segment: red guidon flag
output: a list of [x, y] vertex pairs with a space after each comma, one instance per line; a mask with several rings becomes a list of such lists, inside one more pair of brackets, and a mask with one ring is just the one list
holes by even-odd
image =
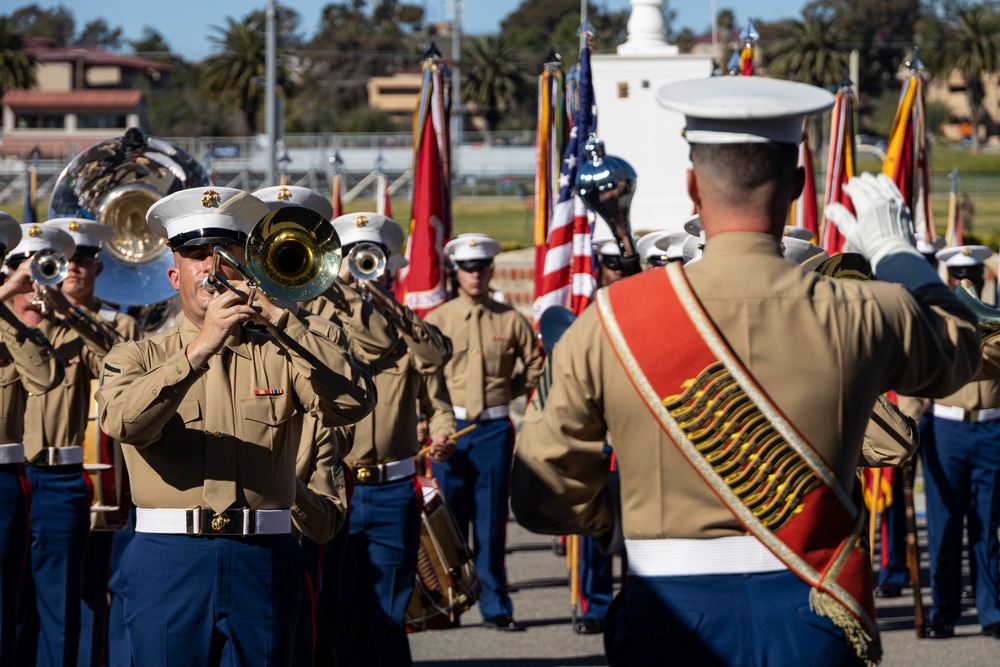
[[927, 148], [923, 81], [918, 71], [919, 65], [915, 58], [913, 72], [903, 81], [898, 105], [890, 134], [882, 171], [894, 181], [910, 208], [915, 232], [923, 232], [928, 243], [933, 244], [937, 236], [930, 208], [930, 171], [927, 156]]
[[801, 195], [792, 202], [787, 223], [789, 226], [802, 227], [812, 232], [814, 242], [818, 239], [819, 235], [818, 215], [816, 197], [816, 188], [812, 154], [808, 131], [799, 146], [799, 166], [803, 168], [805, 173], [805, 182]]
[[[830, 145], [827, 171], [824, 207], [834, 202], [840, 203], [854, 213], [853, 205], [848, 195], [843, 191], [843, 187], [856, 172], [855, 161], [855, 136], [856, 132], [855, 115], [856, 107], [853, 92], [850, 86], [845, 86], [837, 92], [831, 115]], [[846, 241], [835, 224], [825, 219], [821, 235], [821, 245], [826, 252], [831, 255], [843, 252]]]
[[341, 176], [337, 174], [333, 176], [332, 187], [331, 201], [333, 212], [333, 218], [337, 218], [343, 214], [341, 195]]
[[421, 91], [414, 117], [414, 174], [413, 197], [409, 237], [405, 253], [410, 265], [401, 271], [397, 287], [397, 296], [418, 315], [422, 316], [447, 300], [443, 253], [444, 244], [451, 234], [451, 207], [449, 187], [449, 141], [448, 126], [449, 112], [446, 101], [445, 86], [440, 68], [431, 58], [424, 61]]

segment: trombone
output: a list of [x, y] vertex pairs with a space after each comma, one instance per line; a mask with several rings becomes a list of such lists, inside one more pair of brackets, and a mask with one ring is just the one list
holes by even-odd
[[272, 211], [259, 220], [250, 232], [245, 246], [246, 266], [221, 246], [215, 246], [212, 272], [203, 279], [203, 289], [214, 294], [221, 286], [236, 291], [220, 270], [223, 260], [240, 274], [249, 289], [248, 304], [252, 303], [258, 291], [270, 298], [294, 302], [309, 301], [326, 291], [337, 277], [343, 258], [340, 240], [332, 224], [320, 215], [304, 207], [290, 206]]
[[32, 305], [39, 306], [42, 314], [47, 315], [49, 307], [49, 300], [42, 290], [42, 286], [54, 286], [62, 282], [68, 274], [69, 268], [69, 261], [63, 253], [51, 248], [45, 248], [34, 253], [30, 260], [30, 270], [34, 286], [34, 293], [30, 301]]

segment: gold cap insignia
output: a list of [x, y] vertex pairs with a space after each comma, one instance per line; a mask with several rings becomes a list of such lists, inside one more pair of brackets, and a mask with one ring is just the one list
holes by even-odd
[[968, 256], [972, 254], [972, 253], [971, 249], [967, 247], [963, 249], [963, 255]]
[[69, 231], [75, 232], [79, 230], [80, 228], [80, 223], [75, 220], [71, 220], [67, 227]]
[[475, 239], [471, 239], [468, 243], [469, 247], [474, 247], [478, 245], [478, 243]]
[[283, 187], [278, 190], [276, 195], [277, 199], [281, 201], [289, 201], [292, 197], [292, 192], [287, 188]]
[[29, 228], [28, 233], [29, 236], [34, 238], [39, 236], [42, 234], [42, 230], [38, 225], [34, 225]]
[[203, 207], [208, 208], [215, 206], [217, 206], [221, 198], [220, 193], [210, 189], [203, 192], [202, 203]]
[[363, 215], [358, 215], [356, 219], [356, 226], [360, 228], [366, 226], [369, 221], [367, 217]]

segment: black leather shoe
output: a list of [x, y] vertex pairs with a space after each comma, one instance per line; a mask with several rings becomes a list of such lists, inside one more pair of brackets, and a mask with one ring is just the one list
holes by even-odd
[[493, 628], [501, 631], [516, 632], [524, 631], [525, 627], [514, 621], [510, 614], [502, 614], [483, 620], [482, 626]]
[[982, 634], [991, 637], [1000, 639], [1000, 622], [997, 622], [982, 628]]
[[950, 638], [954, 637], [954, 625], [947, 623], [933, 623], [926, 628], [925, 633], [925, 638], [937, 639]]
[[602, 619], [589, 618], [585, 618], [574, 623], [574, 632], [581, 635], [589, 635], [600, 634], [604, 632], [605, 624]]
[[883, 583], [875, 586], [874, 591], [875, 597], [884, 598], [893, 598], [900, 597], [902, 593], [901, 586], [890, 583]]

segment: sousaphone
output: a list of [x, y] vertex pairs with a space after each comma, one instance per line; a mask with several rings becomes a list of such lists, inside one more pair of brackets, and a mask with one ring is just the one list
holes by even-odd
[[150, 230], [146, 223], [146, 212], [153, 203], [166, 196], [180, 190], [211, 185], [209, 174], [197, 160], [180, 147], [166, 140], [146, 135], [136, 128], [129, 128], [124, 135], [99, 142], [77, 155], [62, 172], [51, 195], [49, 217], [78, 217], [96, 220], [113, 228], [113, 237], [105, 243], [101, 258], [105, 268], [95, 283], [95, 295], [108, 302], [120, 306], [144, 306], [165, 301], [176, 294], [166, 276], [166, 270], [174, 264], [165, 241]]

